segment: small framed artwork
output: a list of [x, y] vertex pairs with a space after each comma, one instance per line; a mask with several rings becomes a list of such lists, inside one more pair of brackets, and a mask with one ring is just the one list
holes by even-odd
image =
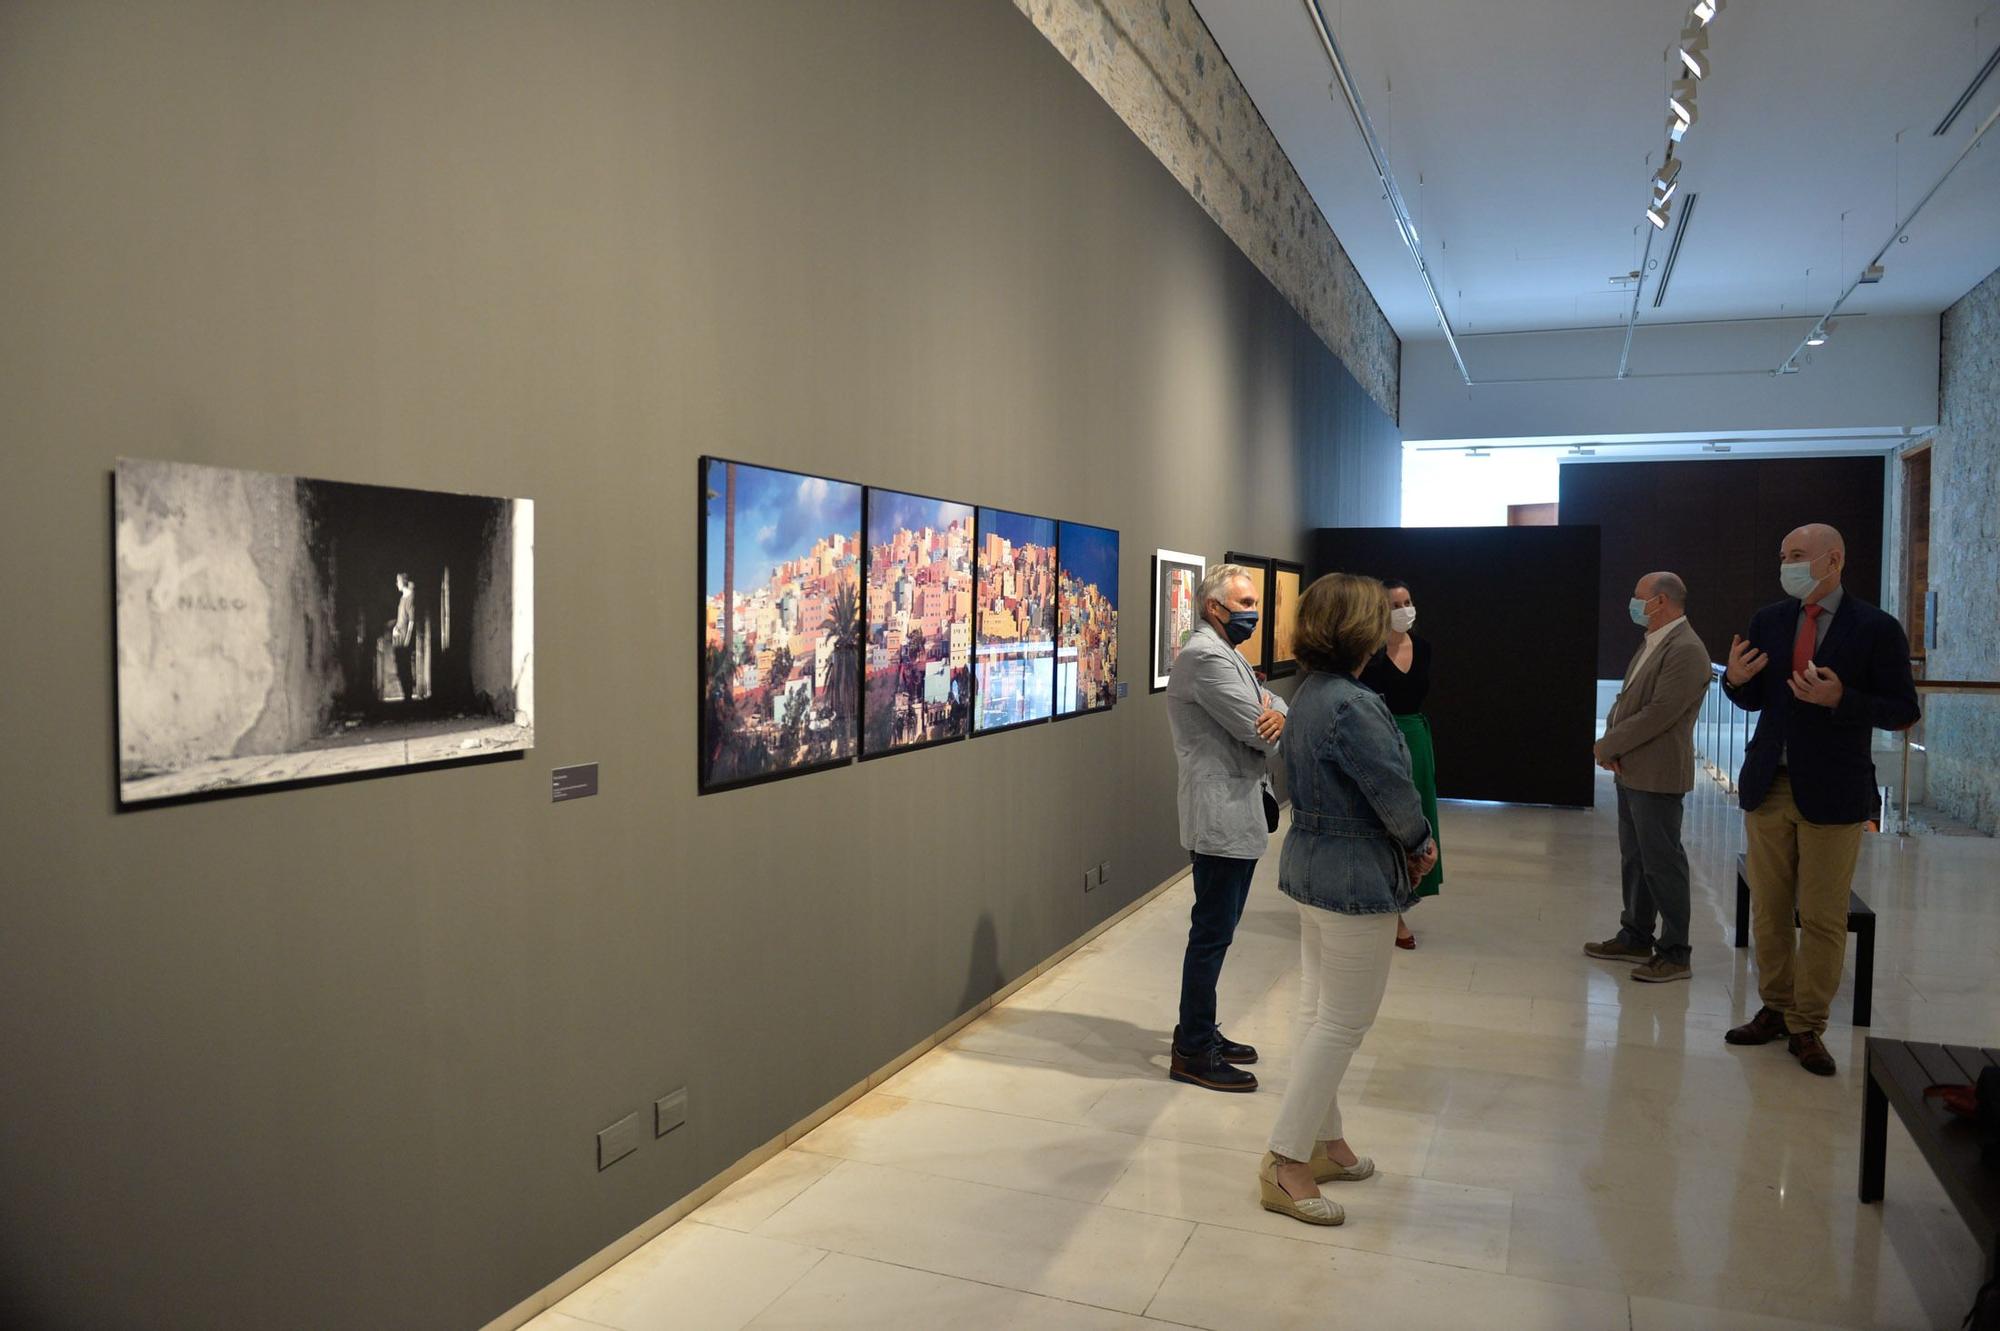
[[1231, 552], [1225, 555], [1225, 562], [1244, 566], [1252, 570], [1258, 579], [1259, 609], [1258, 629], [1245, 641], [1237, 649], [1260, 677], [1269, 677], [1268, 665], [1272, 615], [1274, 559], [1267, 556]]
[[1167, 687], [1174, 661], [1200, 621], [1196, 599], [1206, 566], [1205, 556], [1157, 548], [1153, 561], [1152, 578], [1150, 653], [1150, 692], [1161, 692]]
[[1294, 644], [1304, 568], [1301, 564], [1276, 558], [1273, 562], [1270, 596], [1265, 615], [1271, 638], [1266, 654], [1270, 678], [1283, 678], [1295, 674], [1298, 669]]
[[1062, 521], [1059, 526], [1058, 549], [1060, 576], [1056, 668], [1056, 714], [1062, 718], [1111, 709], [1114, 703], [1117, 685], [1119, 534], [1113, 530]]
[[860, 686], [862, 486], [816, 476], [705, 457], [700, 460], [700, 605], [699, 791], [703, 794], [850, 763], [857, 749]]
[[1057, 521], [982, 507], [976, 514], [975, 597], [974, 734], [986, 734], [1050, 720], [1054, 706], [1057, 603]]
[[963, 739], [971, 734], [974, 522], [973, 506], [870, 486], [865, 494], [864, 639], [865, 666], [860, 755], [868, 759]]

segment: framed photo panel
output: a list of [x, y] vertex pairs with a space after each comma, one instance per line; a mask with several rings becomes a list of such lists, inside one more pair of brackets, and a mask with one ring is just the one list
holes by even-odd
[[1118, 671], [1119, 533], [1113, 530], [1062, 521], [1058, 528], [1059, 602], [1056, 666], [1056, 715], [1071, 716], [1106, 710], [1114, 706]]
[[1270, 557], [1229, 551], [1224, 562], [1249, 567], [1259, 580], [1259, 623], [1256, 631], [1237, 649], [1261, 677], [1267, 677], [1272, 616], [1274, 560]]
[[1266, 655], [1270, 678], [1285, 678], [1298, 671], [1294, 645], [1299, 603], [1302, 592], [1303, 564], [1278, 559], [1273, 561], [1270, 597], [1266, 613], [1271, 639]]
[[975, 681], [974, 732], [984, 734], [1049, 720], [1054, 702], [1057, 605], [1057, 521], [982, 507], [976, 516]]
[[120, 459], [114, 472], [114, 548], [119, 803], [126, 806], [416, 767], [528, 750], [534, 746], [534, 530], [532, 501], [309, 479], [195, 464]]
[[1206, 566], [1205, 556], [1157, 548], [1152, 565], [1150, 655], [1150, 692], [1161, 692], [1167, 687], [1175, 658], [1199, 622], [1196, 599]]
[[862, 649], [865, 655], [860, 754], [865, 760], [963, 739], [971, 735], [975, 514], [973, 506], [869, 486], [865, 493], [864, 626]]
[[860, 693], [862, 486], [825, 478], [708, 457], [700, 459], [701, 531], [701, 630], [699, 787], [702, 794], [846, 764], [857, 752]]

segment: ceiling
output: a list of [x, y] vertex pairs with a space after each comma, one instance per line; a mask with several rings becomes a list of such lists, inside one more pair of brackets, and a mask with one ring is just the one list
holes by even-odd
[[[1641, 266], [1649, 174], [1665, 147], [1667, 56], [1689, 7], [1679, 0], [1320, 0], [1418, 229], [1454, 330], [1481, 333], [1623, 324], [1631, 308], [1630, 286], [1609, 280]], [[1944, 138], [1931, 132], [2000, 41], [2000, 3], [1995, 0], [1735, 0], [1710, 28], [1715, 72], [1700, 88], [1699, 119], [1681, 147], [1683, 192], [1700, 196], [1663, 305], [1653, 308], [1654, 277], [1642, 293], [1641, 324], [1822, 314], [2000, 101], [1997, 72]], [[1303, 0], [1194, 0], [1195, 5], [1314, 196], [1397, 333], [1412, 340], [1442, 336]], [[1859, 289], [1842, 316], [1940, 312], [2000, 265], [2000, 125], [1996, 125], [1885, 259], [1886, 280]], [[1654, 240], [1652, 261], [1664, 259], [1671, 229]]]

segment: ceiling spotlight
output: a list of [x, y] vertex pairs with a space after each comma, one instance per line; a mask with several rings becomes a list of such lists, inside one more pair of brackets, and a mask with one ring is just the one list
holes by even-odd
[[1827, 333], [1823, 327], [1816, 327], [1806, 338], [1806, 345], [1815, 347], [1824, 345], [1828, 338]]
[[1484, 458], [1492, 456], [1488, 451], [1475, 447], [1467, 450], [1464, 455], [1469, 458]]
[[1654, 172], [1651, 183], [1655, 190], [1670, 194], [1675, 186], [1681, 167], [1681, 159], [1669, 155], [1659, 168]]
[[1678, 191], [1678, 183], [1663, 189], [1656, 189], [1653, 198], [1653, 204], [1657, 207], [1667, 204]]
[[1596, 451], [1594, 448], [1587, 448], [1579, 446], [1570, 448], [1568, 456], [1594, 456]]
[[1681, 63], [1695, 80], [1704, 78], [1711, 72], [1712, 63], [1708, 50], [1708, 33], [1705, 26], [1697, 26], [1682, 29], [1678, 45], [1678, 56]]
[[1677, 113], [1671, 114], [1666, 123], [1667, 135], [1671, 143], [1679, 143], [1683, 141], [1686, 134], [1696, 121], [1695, 108], [1691, 105], [1686, 108], [1689, 114], [1684, 118]]
[[1715, 453], [1726, 453], [1731, 451], [1731, 445], [1711, 442], [1703, 445], [1704, 451]]
[[1670, 219], [1671, 207], [1669, 203], [1663, 200], [1655, 203], [1647, 209], [1646, 214], [1647, 219], [1656, 229], [1664, 230]]
[[1697, 0], [1691, 11], [1692, 17], [1705, 27], [1712, 22], [1717, 13], [1725, 7], [1727, 0]]
[[1859, 279], [1861, 284], [1875, 284], [1882, 281], [1885, 273], [1884, 266], [1878, 263], [1869, 265], [1863, 272]]

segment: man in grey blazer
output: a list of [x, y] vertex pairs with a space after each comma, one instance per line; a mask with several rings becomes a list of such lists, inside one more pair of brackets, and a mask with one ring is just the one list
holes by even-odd
[[1175, 1080], [1218, 1091], [1247, 1092], [1257, 1089], [1256, 1077], [1239, 1066], [1257, 1061], [1255, 1048], [1226, 1040], [1217, 1026], [1216, 985], [1247, 896], [1255, 868], [1276, 825], [1277, 804], [1269, 784], [1268, 759], [1277, 751], [1285, 722], [1286, 704], [1264, 689], [1236, 647], [1257, 629], [1261, 593], [1252, 570], [1225, 563], [1209, 570], [1197, 592], [1201, 621], [1174, 661], [1166, 695], [1178, 766], [1178, 815], [1183, 847], [1191, 853], [1195, 894], [1169, 1075]]
[[1692, 733], [1713, 673], [1708, 651], [1686, 619], [1686, 585], [1673, 573], [1657, 572], [1641, 578], [1629, 603], [1629, 615], [1647, 634], [1631, 664], [1594, 753], [1600, 766], [1614, 772], [1617, 790], [1624, 907], [1619, 934], [1602, 943], [1586, 943], [1585, 954], [1598, 959], [1635, 963], [1634, 980], [1657, 983], [1688, 979], [1691, 975], [1689, 867], [1681, 836], [1684, 797], [1694, 784]]

